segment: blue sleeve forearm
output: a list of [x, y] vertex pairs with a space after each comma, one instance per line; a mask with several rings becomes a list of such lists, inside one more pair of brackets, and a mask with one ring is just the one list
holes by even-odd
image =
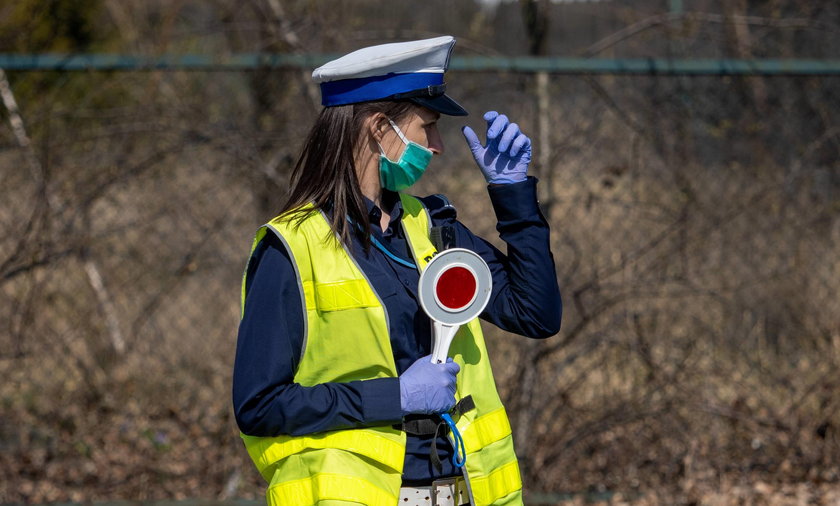
[[553, 257], [550, 250], [549, 226], [539, 209], [536, 194], [536, 179], [530, 176], [526, 181], [510, 184], [489, 186], [489, 193], [497, 218], [497, 226], [501, 239], [507, 243], [507, 256], [488, 242], [473, 234], [462, 224], [445, 212], [443, 220], [433, 220], [435, 225], [447, 223], [456, 225], [457, 246], [475, 251], [489, 264], [493, 278], [493, 288], [490, 301], [481, 318], [507, 331], [535, 338], [549, 337], [559, 332], [562, 310], [562, 305]]
[[385, 378], [344, 383], [326, 383], [307, 387], [294, 383], [294, 377], [301, 355], [304, 338], [304, 317], [295, 272], [288, 254], [281, 242], [270, 232], [254, 251], [246, 274], [247, 286], [245, 309], [239, 329], [233, 379], [233, 403], [236, 420], [242, 433], [255, 436], [300, 435], [345, 428], [395, 423], [401, 419], [398, 378]]

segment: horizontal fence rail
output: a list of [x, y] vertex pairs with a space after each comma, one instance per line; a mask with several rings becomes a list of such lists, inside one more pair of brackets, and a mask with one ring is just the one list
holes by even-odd
[[[572, 75], [595, 74], [658, 75], [674, 76], [679, 75], [745, 75], [790, 76], [812, 75], [817, 76], [840, 75], [840, 60], [792, 59], [681, 59], [643, 58], [607, 59], [599, 58], [544, 57], [517, 56], [513, 57], [452, 57], [450, 69], [462, 71], [503, 71], [533, 73], [541, 72]], [[251, 70], [261, 68], [291, 68], [312, 69], [340, 55], [334, 54], [280, 54], [258, 53], [215, 55], [194, 54], [146, 56], [118, 54], [16, 54], [0, 53], [0, 68], [9, 71], [138, 71], [161, 70], [226, 71]]]

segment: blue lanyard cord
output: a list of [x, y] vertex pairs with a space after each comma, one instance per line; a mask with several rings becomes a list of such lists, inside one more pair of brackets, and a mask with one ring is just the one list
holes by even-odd
[[383, 252], [386, 256], [395, 261], [401, 265], [414, 269], [417, 269], [415, 264], [401, 258], [396, 255], [389, 250], [379, 241], [372, 235], [370, 235], [370, 238], [375, 247]]
[[[384, 253], [387, 257], [404, 266], [412, 269], [416, 269], [416, 265], [406, 260], [401, 258], [392, 252], [373, 236], [373, 234], [369, 234], [372, 244], [378, 249]], [[347, 221], [352, 225], [356, 226], [359, 230], [363, 232], [359, 226], [355, 224], [353, 220], [347, 215]]]
[[461, 435], [459, 431], [451, 417], [447, 412], [440, 415], [447, 425], [448, 425], [453, 438], [454, 452], [452, 459], [453, 465], [458, 468], [462, 468], [466, 460], [466, 455], [464, 443]]

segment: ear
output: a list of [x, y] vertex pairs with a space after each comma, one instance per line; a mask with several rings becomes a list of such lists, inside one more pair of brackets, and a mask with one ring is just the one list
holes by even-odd
[[368, 117], [367, 122], [367, 129], [375, 141], [380, 142], [387, 131], [389, 127], [388, 119], [382, 112], [377, 112]]

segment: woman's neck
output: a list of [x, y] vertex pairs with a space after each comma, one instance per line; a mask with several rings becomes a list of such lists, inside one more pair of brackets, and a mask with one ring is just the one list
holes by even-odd
[[390, 223], [390, 219], [391, 209], [387, 206], [383, 205], [384, 202], [382, 189], [377, 176], [376, 185], [369, 184], [367, 190], [365, 186], [362, 186], [362, 191], [363, 195], [372, 201], [379, 209], [381, 213], [380, 223], [379, 224], [382, 231], [386, 231]]

